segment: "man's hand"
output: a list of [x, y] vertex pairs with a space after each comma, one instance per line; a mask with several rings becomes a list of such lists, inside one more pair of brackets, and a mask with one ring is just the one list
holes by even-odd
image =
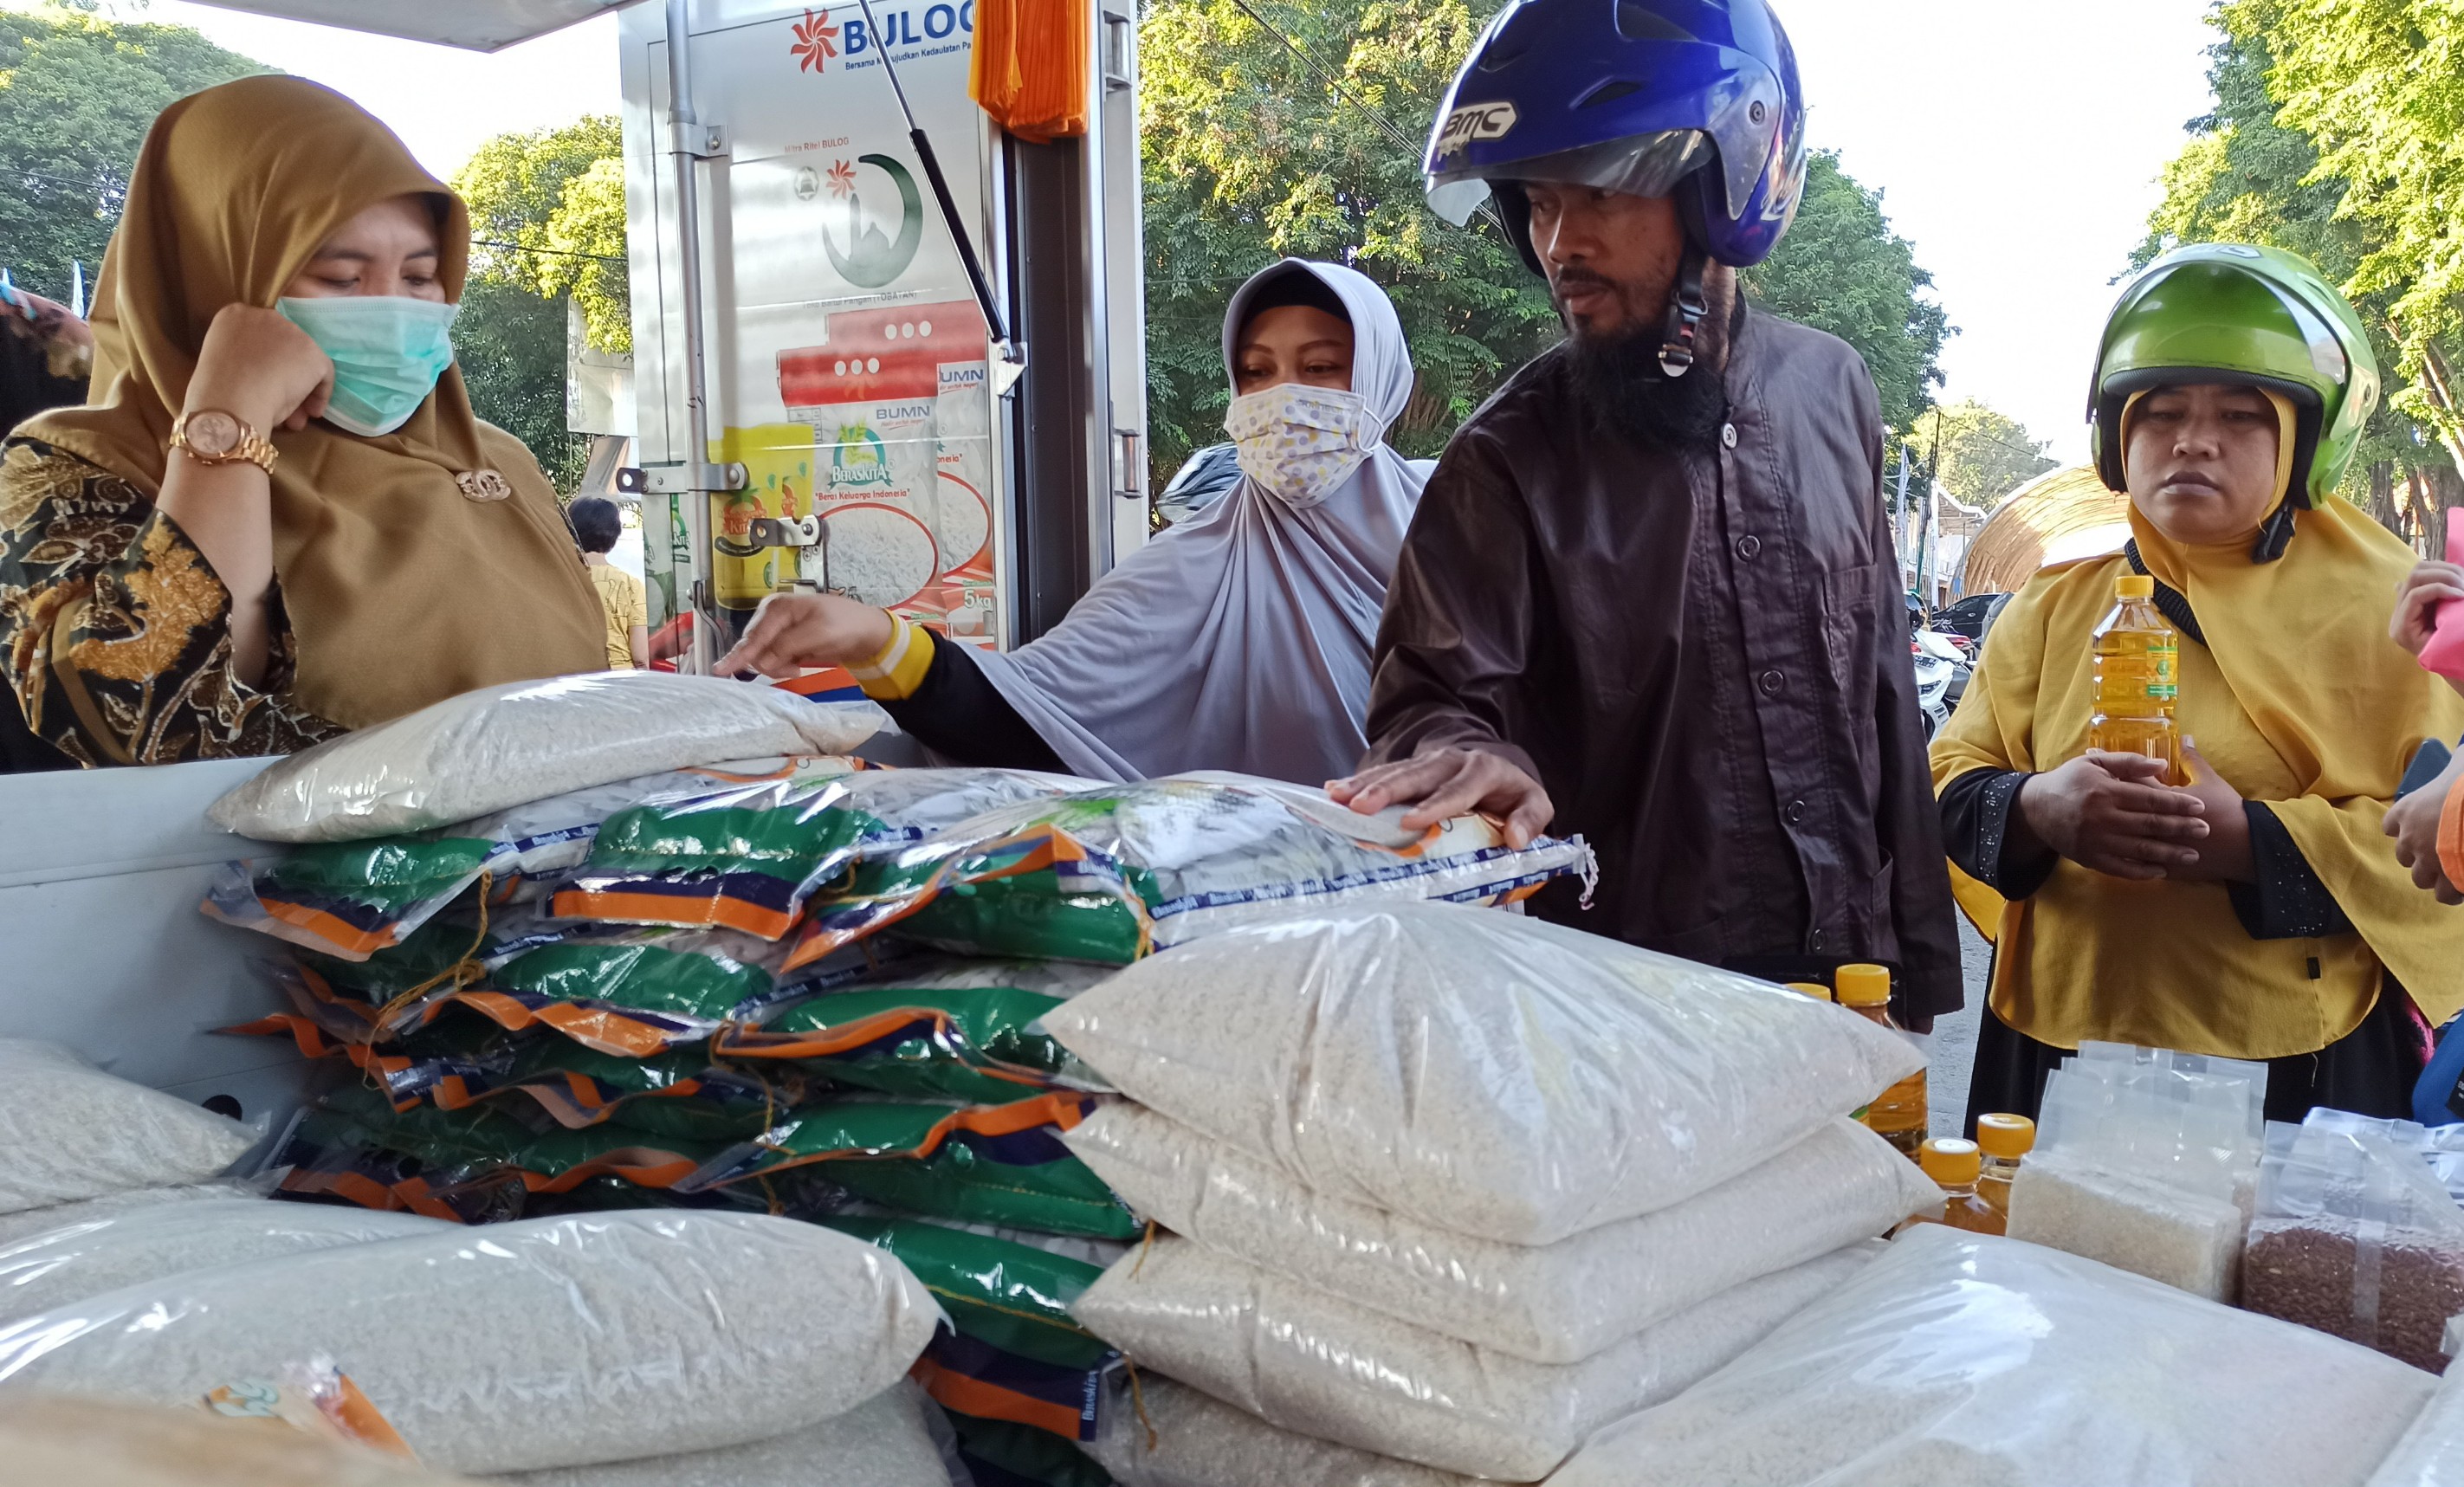
[[2399, 585], [2397, 606], [2390, 623], [2390, 636], [2409, 652], [2418, 656], [2431, 637], [2441, 605], [2451, 601], [2464, 601], [2464, 567], [2441, 561], [2425, 561], [2414, 568]]
[[2205, 760], [2190, 740], [2183, 740], [2184, 763], [2192, 782], [2184, 791], [2197, 798], [2203, 807], [2201, 820], [2209, 826], [2209, 837], [2197, 847], [2195, 863], [2170, 871], [2167, 876], [2188, 881], [2254, 882], [2255, 871], [2244, 798]]
[[1400, 821], [1406, 829], [1422, 830], [1455, 817], [1475, 812], [1501, 820], [1507, 843], [1520, 850], [1546, 829], [1555, 811], [1541, 783], [1501, 756], [1472, 749], [1446, 747], [1428, 750], [1410, 759], [1379, 765], [1344, 779], [1330, 781], [1326, 787], [1331, 798], [1361, 814], [1375, 814], [1397, 803], [1412, 806]]
[[739, 643], [715, 664], [715, 672], [725, 677], [751, 670], [772, 678], [789, 677], [806, 668], [865, 664], [890, 644], [895, 629], [888, 612], [836, 595], [777, 593], [763, 600]]
[[2428, 785], [2393, 803], [2384, 819], [2383, 830], [2395, 840], [2398, 862], [2410, 870], [2415, 886], [2433, 892], [2443, 905], [2464, 905], [2464, 886], [2449, 881], [2441, 862], [2437, 841], [2443, 808], [2452, 792], [2464, 788], [2464, 754], [2458, 754], [2446, 770]]
[[2030, 777], [2015, 802], [2024, 824], [2036, 840], [2061, 856], [2096, 871], [2129, 880], [2157, 880], [2199, 863], [2198, 845], [2211, 834], [2202, 800], [2193, 793], [2165, 786], [2166, 761], [2139, 755], [2092, 751], [2052, 771]]

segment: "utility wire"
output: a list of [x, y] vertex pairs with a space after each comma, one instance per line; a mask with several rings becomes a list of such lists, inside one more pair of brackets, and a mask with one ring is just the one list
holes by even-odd
[[539, 248], [505, 241], [472, 239], [472, 246], [495, 249], [544, 255], [596, 260], [601, 262], [621, 263], [626, 261], [623, 256]]

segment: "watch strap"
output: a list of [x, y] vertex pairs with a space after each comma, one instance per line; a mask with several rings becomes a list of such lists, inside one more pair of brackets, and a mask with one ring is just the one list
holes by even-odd
[[279, 452], [252, 424], [224, 410], [205, 409], [196, 412], [218, 412], [235, 425], [239, 432], [238, 441], [230, 450], [218, 453], [202, 452], [190, 443], [187, 436], [188, 423], [198, 413], [183, 413], [175, 424], [167, 446], [205, 465], [217, 466], [239, 462], [253, 463], [270, 475]]

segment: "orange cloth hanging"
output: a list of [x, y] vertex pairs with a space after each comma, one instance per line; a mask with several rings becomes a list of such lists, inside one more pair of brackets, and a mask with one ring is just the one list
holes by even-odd
[[972, 98], [1008, 133], [1035, 143], [1086, 135], [1089, 127], [1092, 27], [1089, 0], [978, 0], [969, 90]]

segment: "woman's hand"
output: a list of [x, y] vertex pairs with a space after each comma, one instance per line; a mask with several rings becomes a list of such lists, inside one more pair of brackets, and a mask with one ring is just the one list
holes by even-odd
[[217, 313], [207, 333], [186, 398], [184, 412], [216, 408], [229, 412], [266, 434], [277, 427], [297, 430], [323, 412], [331, 396], [334, 369], [330, 359], [306, 332], [275, 311], [234, 303]]
[[762, 601], [740, 642], [716, 663], [715, 673], [726, 677], [751, 670], [769, 677], [788, 677], [803, 669], [866, 664], [889, 645], [896, 630], [887, 611], [832, 594], [774, 594]]
[[2244, 798], [2207, 762], [2188, 738], [2183, 745], [2184, 761], [2191, 781], [2184, 792], [2198, 798], [2209, 835], [2196, 850], [2195, 862], [2167, 874], [2178, 880], [2249, 883], [2256, 877]]
[[1474, 812], [1500, 819], [1508, 845], [1520, 850], [1546, 829], [1555, 811], [1541, 784], [1502, 756], [1473, 749], [1444, 747], [1425, 751], [1413, 758], [1380, 765], [1325, 786], [1331, 798], [1362, 814], [1375, 814], [1397, 803], [1413, 807], [1400, 820], [1405, 829], [1423, 830], [1458, 816]]
[[2444, 772], [2428, 785], [2392, 803], [2384, 820], [2383, 830], [2395, 840], [2398, 863], [2410, 870], [2415, 886], [2433, 892], [2443, 905], [2464, 905], [2464, 886], [2451, 881], [2443, 868], [2437, 842], [2443, 808], [2452, 792], [2464, 788], [2464, 753], [2459, 753]]
[[2441, 603], [2464, 601], [2464, 567], [2441, 561], [2425, 561], [2412, 570], [2399, 585], [2397, 607], [2390, 623], [2390, 637], [2417, 657], [2429, 642]]
[[2201, 818], [2206, 808], [2197, 795], [2162, 784], [2168, 768], [2164, 760], [2139, 755], [2091, 751], [2056, 769], [2031, 777], [2022, 788], [2016, 803], [2021, 821], [2035, 840], [2061, 856], [2096, 871], [2130, 880], [2156, 880], [2196, 864], [2211, 828]]

